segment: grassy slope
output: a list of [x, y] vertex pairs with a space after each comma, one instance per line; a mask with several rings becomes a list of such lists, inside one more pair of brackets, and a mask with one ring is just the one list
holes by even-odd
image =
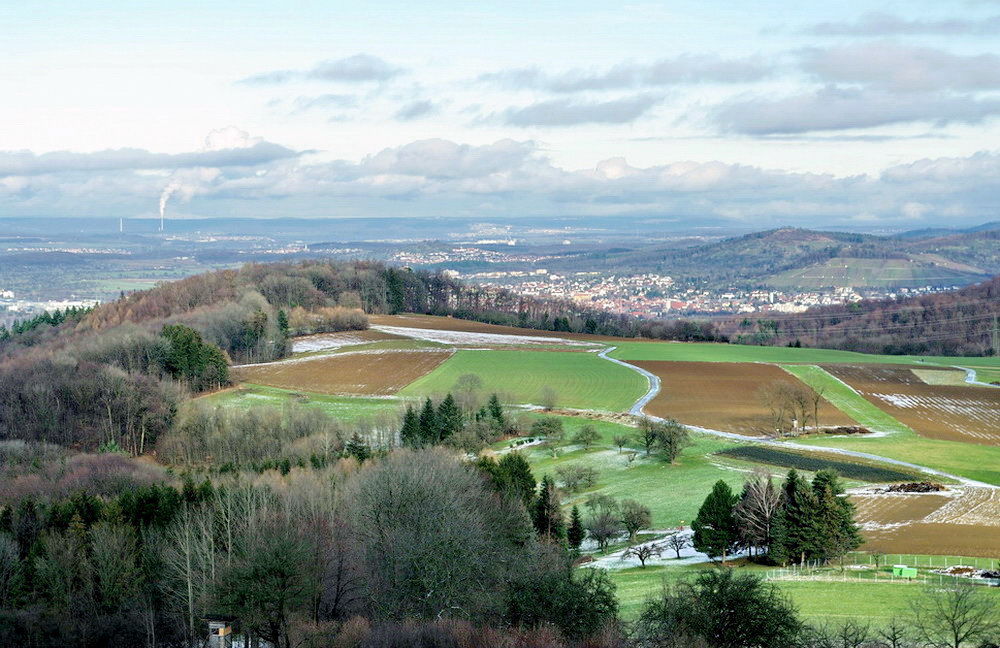
[[[625, 454], [619, 454], [611, 439], [616, 434], [634, 435], [636, 429], [617, 424], [602, 422], [589, 422], [602, 434], [602, 440], [588, 451], [579, 446], [569, 446], [559, 449], [557, 458], [546, 448], [534, 446], [522, 450], [531, 465], [536, 478], [540, 479], [547, 474], [557, 479], [556, 469], [562, 465], [579, 464], [596, 468], [601, 472], [596, 486], [583, 492], [569, 495], [565, 504], [583, 503], [590, 494], [598, 492], [617, 498], [633, 498], [650, 507], [655, 528], [667, 528], [690, 523], [714, 483], [722, 478], [737, 490], [741, 489], [743, 472], [723, 466], [710, 454], [737, 444], [705, 435], [692, 435], [693, 446], [686, 448], [676, 465], [670, 465], [656, 458], [646, 459], [641, 455], [628, 467]], [[588, 421], [562, 416], [567, 440]], [[749, 465], [742, 462], [727, 462], [736, 465]]]
[[621, 343], [610, 355], [621, 360], [656, 360], [681, 361], [739, 362], [803, 363], [807, 364], [826, 363], [844, 363], [935, 364], [993, 368], [998, 366], [997, 358], [977, 357], [964, 358], [874, 355], [846, 351], [812, 348], [768, 347], [704, 343], [654, 342], [626, 342]]
[[412, 383], [399, 393], [404, 396], [420, 396], [445, 393], [452, 389], [458, 377], [464, 374], [476, 374], [483, 380], [483, 392], [496, 392], [509, 395], [516, 403], [539, 403], [543, 387], [552, 387], [557, 395], [557, 406], [562, 407], [618, 411], [627, 410], [648, 389], [646, 379], [631, 369], [603, 360], [593, 353], [501, 350], [492, 351], [460, 350], [435, 370]]
[[827, 287], [914, 287], [932, 284], [962, 284], [982, 280], [981, 274], [934, 266], [928, 263], [909, 259], [876, 259], [836, 257], [822, 263], [779, 273], [768, 278], [767, 283], [776, 287], [822, 288]]
[[382, 415], [395, 415], [399, 409], [399, 403], [393, 400], [356, 397], [344, 397], [306, 392], [301, 392], [247, 383], [243, 383], [240, 388], [229, 389], [202, 397], [200, 400], [228, 407], [246, 408], [263, 405], [279, 407], [288, 402], [297, 402], [309, 407], [315, 407], [325, 412], [335, 419], [346, 422], [353, 422]]

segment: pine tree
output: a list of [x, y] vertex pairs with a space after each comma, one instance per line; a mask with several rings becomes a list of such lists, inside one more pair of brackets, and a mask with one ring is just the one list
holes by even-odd
[[770, 554], [773, 559], [782, 564], [795, 559], [802, 562], [816, 554], [819, 544], [819, 533], [816, 527], [817, 504], [814, 492], [805, 479], [798, 474], [796, 470], [791, 469], [783, 483], [781, 497], [782, 503], [778, 513], [775, 517], [772, 545]]
[[286, 339], [289, 335], [289, 322], [287, 314], [284, 309], [279, 309], [277, 313], [277, 325], [280, 333]]
[[571, 512], [570, 524], [567, 533], [567, 538], [569, 546], [575, 550], [579, 550], [585, 537], [585, 531], [580, 513], [578, 507], [574, 505]]
[[406, 446], [420, 446], [422, 440], [420, 418], [415, 409], [410, 405], [408, 405], [404, 414], [402, 426], [400, 434], [401, 443]]
[[566, 529], [559, 503], [559, 499], [553, 482], [547, 474], [542, 481], [539, 494], [536, 502], [533, 520], [536, 530], [541, 538], [551, 542], [558, 542], [566, 538]]
[[425, 401], [424, 405], [419, 417], [420, 436], [425, 444], [430, 445], [436, 444], [440, 439], [439, 429], [435, 409], [433, 403], [429, 397]]
[[448, 393], [438, 406], [437, 415], [437, 422], [441, 441], [461, 432], [463, 424], [461, 411], [458, 406], [452, 394]]
[[726, 482], [719, 480], [705, 500], [692, 524], [694, 532], [693, 547], [713, 558], [720, 555], [724, 565], [727, 554], [737, 547], [739, 535], [734, 509], [738, 499]]

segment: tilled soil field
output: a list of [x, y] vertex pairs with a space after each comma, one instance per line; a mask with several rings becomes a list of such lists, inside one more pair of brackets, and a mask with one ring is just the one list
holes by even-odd
[[[751, 436], [772, 435], [773, 429], [768, 408], [760, 396], [761, 387], [772, 382], [784, 382], [794, 384], [798, 382], [777, 366], [765, 364], [709, 362], [631, 361], [631, 363], [657, 375], [661, 381], [661, 391], [645, 408], [647, 413], [666, 418], [674, 418], [687, 424]], [[820, 426], [841, 425], [853, 425], [854, 421], [824, 400], [820, 408]]]
[[851, 499], [857, 506], [856, 518], [861, 527], [866, 543], [862, 550], [877, 550], [887, 553], [900, 553], [1000, 557], [1000, 489], [961, 486], [944, 493], [907, 494], [903, 493], [852, 494]]
[[872, 403], [911, 428], [919, 435], [930, 438], [988, 445], [1000, 445], [1000, 389], [954, 385], [929, 385], [905, 366], [895, 365], [824, 365], [824, 369], [849, 385]]
[[236, 376], [241, 380], [258, 384], [288, 389], [340, 395], [391, 395], [434, 369], [452, 355], [450, 350], [424, 350], [420, 351], [387, 349], [375, 351], [347, 352], [323, 357], [304, 362], [278, 362], [235, 369]]

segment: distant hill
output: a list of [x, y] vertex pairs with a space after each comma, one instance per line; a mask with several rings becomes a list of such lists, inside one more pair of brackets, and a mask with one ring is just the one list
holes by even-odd
[[669, 275], [684, 283], [713, 286], [796, 288], [813, 289], [840, 287], [896, 288], [930, 286], [960, 286], [982, 281], [1000, 271], [1000, 231], [989, 224], [965, 231], [933, 231], [923, 235], [883, 237], [861, 234], [817, 231], [794, 228], [780, 228], [695, 246], [663, 245], [625, 251], [584, 254], [553, 266], [563, 269], [615, 270], [622, 272], [655, 272]]
[[728, 335], [732, 343], [775, 345], [799, 344], [805, 346], [850, 350], [871, 353], [929, 355], [979, 356], [992, 354], [990, 332], [996, 316], [1000, 315], [1000, 275], [990, 280], [955, 291], [894, 300], [867, 300], [857, 303], [812, 309], [802, 314], [754, 316], [718, 322], [721, 333]]

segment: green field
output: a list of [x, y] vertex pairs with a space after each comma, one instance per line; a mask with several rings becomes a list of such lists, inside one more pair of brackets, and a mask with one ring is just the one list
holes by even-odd
[[1000, 365], [1000, 359], [984, 357], [971, 357], [901, 356], [866, 354], [847, 351], [813, 348], [771, 347], [713, 343], [663, 342], [642, 342], [624, 341], [609, 356], [623, 360], [653, 360], [676, 361], [797, 363], [805, 364], [844, 363], [862, 364], [867, 363], [950, 365], [991, 368], [997, 369]]
[[834, 257], [824, 262], [804, 268], [790, 270], [771, 276], [766, 280], [769, 285], [779, 288], [796, 288], [815, 289], [831, 287], [881, 287], [885, 288], [916, 287], [931, 285], [961, 285], [982, 280], [982, 275], [946, 268], [908, 259], [887, 259]]
[[354, 397], [345, 397], [307, 392], [301, 392], [247, 383], [243, 383], [240, 387], [219, 392], [203, 397], [199, 400], [229, 407], [246, 408], [258, 406], [269, 406], [280, 407], [287, 403], [292, 402], [322, 410], [337, 420], [348, 423], [384, 416], [396, 416], [401, 405], [397, 400]]
[[549, 386], [556, 391], [556, 407], [617, 411], [626, 410], [648, 390], [647, 380], [635, 371], [599, 358], [596, 353], [504, 350], [460, 350], [430, 373], [412, 383], [399, 393], [403, 396], [425, 396], [445, 393], [451, 390], [459, 377], [465, 374], [476, 374], [483, 380], [483, 391], [503, 394], [516, 403], [540, 403], [543, 389]]
[[[790, 597], [806, 622], [819, 624], [828, 621], [834, 623], [851, 619], [871, 622], [874, 627], [895, 618], [906, 619], [911, 613], [910, 600], [923, 592], [922, 584], [877, 579], [859, 578], [859, 574], [849, 572], [841, 576], [834, 567], [828, 574], [829, 580], [773, 580], [769, 581]], [[700, 569], [711, 569], [709, 564], [673, 566], [669, 565], [608, 571], [610, 577], [615, 582], [623, 616], [628, 620], [636, 619], [645, 601], [660, 594], [664, 583], [692, 576]], [[766, 575], [769, 568], [753, 565], [737, 567], [741, 570], [750, 570]], [[983, 591], [990, 593], [1000, 605], [1000, 589], [983, 587]]]

